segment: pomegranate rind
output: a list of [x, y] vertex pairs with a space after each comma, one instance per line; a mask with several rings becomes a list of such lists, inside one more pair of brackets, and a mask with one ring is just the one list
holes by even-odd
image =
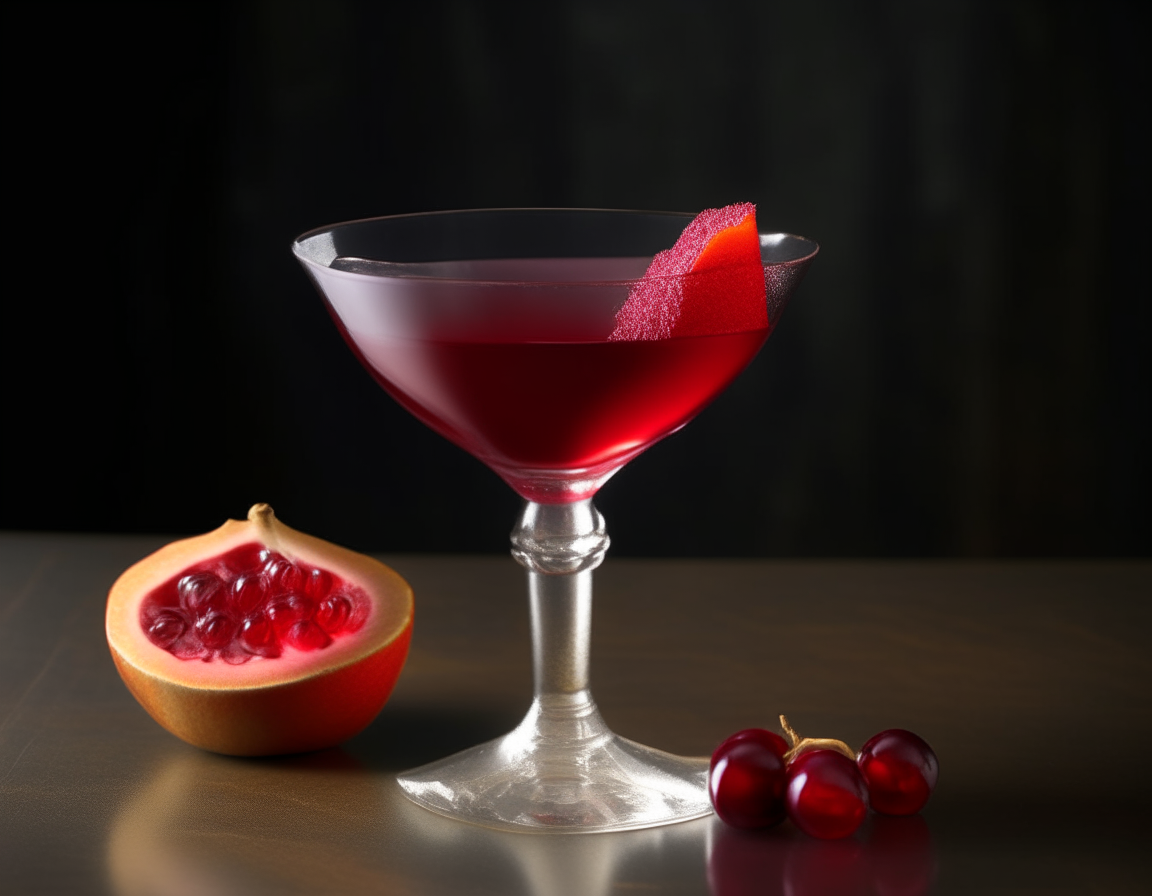
[[[408, 653], [413, 623], [413, 595], [406, 581], [389, 567], [371, 558], [293, 530], [276, 520], [269, 509], [261, 522], [230, 520], [213, 532], [169, 544], [125, 571], [111, 588], [107, 605], [105, 634], [118, 671], [132, 694], [161, 726], [187, 742], [210, 751], [233, 755], [266, 755], [302, 752], [333, 746], [362, 731], [383, 708], [396, 683]], [[295, 560], [328, 570], [361, 589], [370, 597], [370, 611], [361, 630], [340, 637], [324, 650], [300, 651], [287, 645], [277, 659], [255, 659], [241, 665], [180, 659], [149, 641], [139, 621], [141, 603], [151, 591], [198, 562], [252, 542], [264, 544]]]

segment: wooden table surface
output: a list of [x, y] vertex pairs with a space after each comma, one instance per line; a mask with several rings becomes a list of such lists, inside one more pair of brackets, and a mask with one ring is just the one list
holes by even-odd
[[509, 834], [441, 819], [406, 802], [393, 774], [505, 732], [519, 720], [532, 693], [524, 574], [510, 558], [421, 555], [384, 558], [414, 585], [418, 617], [410, 660], [392, 700], [370, 729], [341, 748], [305, 756], [263, 760], [224, 758], [185, 745], [156, 726], [121, 685], [103, 635], [104, 599], [117, 573], [161, 544], [159, 538], [0, 534], [0, 894], [28, 894], [321, 894], [400, 893], [568, 894], [647, 893], [710, 894], [1143, 894], [1151, 891], [1152, 742], [1152, 562], [929, 562], [608, 560], [596, 575], [592, 677], [603, 715], [619, 734], [675, 752], [702, 755], [737, 728], [772, 725], [784, 711], [802, 733], [842, 738], [855, 746], [884, 727], [910, 727], [931, 742], [940, 757], [941, 781], [925, 813], [899, 824], [873, 818], [851, 841], [828, 843], [806, 839], [786, 825], [767, 834], [742, 835], [712, 818], [647, 831], [581, 836]]

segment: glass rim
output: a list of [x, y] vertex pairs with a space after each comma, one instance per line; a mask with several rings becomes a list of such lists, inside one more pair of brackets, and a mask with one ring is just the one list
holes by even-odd
[[[454, 283], [511, 287], [631, 286], [643, 282], [671, 282], [698, 275], [693, 272], [672, 275], [586, 280], [536, 280], [471, 277], [446, 277], [400, 270], [381, 270], [370, 273], [338, 269], [320, 261], [304, 248], [306, 242], [340, 231], [388, 221], [446, 218], [486, 214], [529, 215], [536, 213], [604, 214], [621, 217], [635, 216], [677, 218], [683, 219], [686, 226], [696, 217], [695, 213], [633, 209], [554, 207], [494, 207], [490, 208], [440, 210], [367, 217], [346, 220], [310, 229], [296, 237], [292, 243], [292, 254], [306, 266], [322, 269], [329, 275], [368, 280], [381, 279], [449, 284]], [[786, 232], [758, 232], [764, 270], [785, 268], [809, 263], [821, 249], [813, 239]], [[801, 251], [786, 258], [764, 261], [763, 254], [765, 248], [793, 241]], [[416, 263], [336, 255], [333, 259], [340, 257], [360, 259], [372, 265], [403, 267]], [[577, 259], [590, 256], [573, 255], [569, 256], [534, 256]], [[621, 255], [616, 258], [649, 257], [645, 255]], [[699, 275], [725, 269], [719, 266]], [[441, 261], [480, 260], [454, 258]]]

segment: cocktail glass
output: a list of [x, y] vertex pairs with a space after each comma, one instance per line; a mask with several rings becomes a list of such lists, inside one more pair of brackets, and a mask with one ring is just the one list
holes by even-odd
[[[504, 829], [591, 832], [641, 828], [698, 818], [712, 811], [706, 791], [707, 760], [675, 756], [616, 736], [605, 724], [590, 694], [588, 669], [593, 569], [602, 561], [610, 540], [591, 498], [609, 477], [649, 446], [687, 423], [736, 377], [762, 346], [818, 248], [813, 241], [784, 234], [760, 235], [768, 308], [768, 327], [752, 331], [638, 341], [612, 341], [616, 313], [636, 288], [655, 252], [671, 247], [692, 217], [678, 214], [590, 210], [519, 209], [427, 213], [356, 221], [310, 231], [294, 242], [293, 251], [319, 289], [348, 344], [381, 386], [421, 421], [486, 463], [526, 500], [511, 537], [513, 557], [528, 570], [535, 689], [532, 703], [521, 725], [505, 736], [398, 776], [400, 785], [411, 800], [442, 815]], [[695, 273], [644, 281], [644, 288], [682, 292]]]

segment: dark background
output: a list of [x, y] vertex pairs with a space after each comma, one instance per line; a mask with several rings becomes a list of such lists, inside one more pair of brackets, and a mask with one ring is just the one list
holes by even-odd
[[407, 416], [357, 366], [288, 248], [300, 231], [349, 218], [438, 209], [498, 206], [583, 206], [696, 210], [754, 200], [761, 228], [810, 235], [823, 249], [766, 349], [742, 378], [692, 425], [633, 462], [600, 492], [616, 555], [1147, 556], [1152, 540], [1149, 518], [1148, 199], [1146, 16], [1136, 4], [1113, 2], [553, 2], [531, 6], [426, 0], [418, 3], [45, 4], [8, 18], [9, 280], [3, 321], [6, 470], [0, 528], [188, 533], [207, 530], [265, 500], [291, 525], [364, 550], [504, 551], [519, 500], [493, 473]]

